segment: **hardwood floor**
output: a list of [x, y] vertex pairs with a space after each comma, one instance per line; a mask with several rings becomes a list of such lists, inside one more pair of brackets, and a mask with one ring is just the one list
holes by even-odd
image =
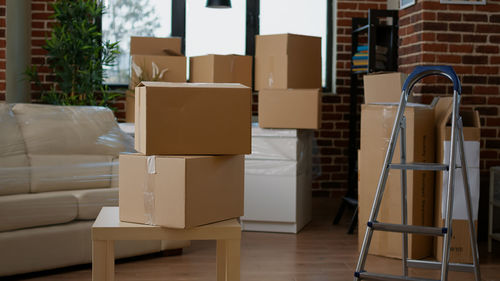
[[[285, 234], [250, 232], [243, 232], [241, 254], [241, 281], [323, 281], [352, 280], [355, 265], [358, 257], [357, 246], [357, 235], [346, 235], [350, 213], [346, 214], [341, 225], [332, 226], [331, 222], [336, 210], [336, 201], [314, 198], [315, 213], [313, 221], [297, 235]], [[117, 262], [116, 269], [116, 280], [131, 281], [141, 280], [150, 281], [162, 280], [205, 281], [215, 280], [215, 241], [193, 241], [192, 246], [185, 249], [183, 254], [178, 256], [171, 256], [151, 255]], [[87, 265], [54, 271], [11, 277], [10, 280], [31, 280], [35, 281], [64, 280], [91, 280], [91, 267]], [[496, 253], [488, 255], [486, 251], [485, 243], [480, 243], [482, 277], [484, 281], [500, 280], [500, 244], [496, 244]], [[400, 260], [369, 256], [366, 269], [380, 272], [398, 274], [400, 270]], [[472, 274], [467, 273], [451, 273], [449, 281], [473, 280]], [[437, 272], [426, 270], [412, 270], [411, 274], [431, 278], [438, 278]]]

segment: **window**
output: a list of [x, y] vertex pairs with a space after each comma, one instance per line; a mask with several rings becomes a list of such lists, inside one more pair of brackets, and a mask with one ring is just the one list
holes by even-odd
[[241, 54], [254, 55], [254, 36], [258, 34], [295, 33], [322, 37], [323, 81], [324, 90], [329, 91], [332, 85], [332, 67], [333, 7], [332, 0], [312, 0], [308, 1], [296, 0], [232, 0], [232, 9], [209, 9], [205, 7], [206, 0], [104, 0], [108, 9], [102, 20], [103, 40], [119, 41], [121, 54], [117, 66], [106, 69], [106, 83], [127, 85], [129, 81], [129, 52], [130, 36], [157, 36], [161, 37], [178, 36], [184, 38], [183, 45], [186, 56], [193, 56], [209, 54]]
[[106, 13], [103, 15], [102, 22], [103, 40], [118, 41], [120, 53], [116, 66], [105, 68], [105, 84], [123, 84], [127, 85], [129, 83], [130, 59], [130, 36], [148, 36], [167, 37], [171, 35], [171, 30], [172, 0], [105, 0]]
[[190, 0], [186, 2], [186, 22], [185, 53], [187, 57], [211, 54], [238, 54], [245, 55], [246, 15], [246, 0], [232, 0], [232, 9], [209, 9], [205, 7], [206, 0]]

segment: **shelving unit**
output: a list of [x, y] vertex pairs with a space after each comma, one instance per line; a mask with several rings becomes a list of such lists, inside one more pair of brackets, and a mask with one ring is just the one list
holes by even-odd
[[495, 167], [490, 167], [490, 181], [489, 204], [489, 213], [488, 236], [488, 252], [492, 253], [492, 240], [500, 241], [500, 232], [495, 233], [493, 228], [495, 220], [494, 219], [495, 208], [500, 208], [500, 166]]
[[[357, 222], [357, 151], [359, 147], [358, 134], [358, 126], [359, 116], [357, 112], [358, 102], [358, 86], [360, 76], [370, 73], [382, 71], [397, 71], [398, 27], [398, 10], [369, 10], [368, 14], [368, 18], [352, 18], [352, 41], [351, 54], [353, 58], [356, 53], [361, 39], [366, 37], [366, 42], [368, 46], [367, 57], [368, 55], [367, 69], [362, 71], [355, 71], [351, 72], [350, 87], [350, 106], [349, 135], [348, 162], [349, 166], [348, 175], [348, 190], [337, 213], [333, 223], [337, 224], [340, 220], [345, 209], [348, 205], [353, 206], [355, 210], [348, 233], [352, 234]], [[385, 56], [386, 60], [384, 66], [377, 65], [377, 45], [386, 48]]]

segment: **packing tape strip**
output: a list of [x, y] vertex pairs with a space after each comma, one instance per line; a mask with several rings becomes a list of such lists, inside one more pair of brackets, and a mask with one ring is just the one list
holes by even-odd
[[153, 215], [154, 213], [154, 188], [155, 184], [156, 164], [156, 156], [147, 156], [147, 174], [145, 178], [144, 189], [144, 205], [146, 224], [153, 225], [154, 219]]

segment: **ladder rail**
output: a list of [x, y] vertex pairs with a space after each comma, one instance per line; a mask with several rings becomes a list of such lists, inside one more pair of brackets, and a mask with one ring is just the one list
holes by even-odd
[[[376, 192], [370, 213], [369, 221], [375, 221], [377, 217], [388, 176], [388, 165], [392, 160], [399, 132], [399, 123], [400, 123], [404, 113], [407, 101], [407, 96], [404, 90], [402, 92], [400, 100], [392, 130], [389, 144], [385, 155], [383, 167], [379, 179]], [[368, 251], [373, 233], [373, 230], [369, 227], [367, 227], [361, 248], [356, 268], [356, 272], [361, 272], [364, 268]], [[360, 279], [355, 274], [354, 281], [358, 281]]]
[[[407, 169], [401, 169], [401, 208], [402, 206], [401, 221], [404, 227], [408, 224], [407, 214], [408, 216], [407, 207]], [[400, 160], [402, 165], [406, 164], [406, 117], [403, 117], [400, 124], [400, 129], [401, 131], [400, 136], [401, 140], [400, 151]], [[407, 261], [408, 257], [408, 233], [403, 231], [402, 236], [402, 268], [403, 276], [408, 276], [408, 265]]]
[[466, 203], [468, 220], [469, 229], [470, 235], [471, 248], [472, 252], [474, 269], [474, 275], [476, 280], [480, 280], [480, 275], [479, 262], [478, 258], [479, 256], [476, 237], [472, 207], [470, 188], [468, 174], [468, 170], [465, 157], [464, 139], [463, 130], [463, 121], [461, 117], [458, 121], [460, 130], [459, 131], [459, 135], [458, 137], [459, 141], [460, 157], [462, 169], [462, 173], [464, 184], [464, 191]]
[[457, 140], [457, 123], [459, 106], [460, 98], [457, 92], [458, 91], [454, 91], [453, 100], [452, 116], [451, 133], [450, 144], [449, 167], [446, 198], [445, 223], [444, 227], [449, 230], [446, 233], [443, 238], [443, 245], [441, 269], [441, 281], [448, 281], [448, 268], [450, 253], [450, 249], [452, 233], [452, 229], [451, 228], [452, 224], [453, 210], [455, 169], [456, 163], [456, 159], [455, 158], [457, 150], [456, 144]]

